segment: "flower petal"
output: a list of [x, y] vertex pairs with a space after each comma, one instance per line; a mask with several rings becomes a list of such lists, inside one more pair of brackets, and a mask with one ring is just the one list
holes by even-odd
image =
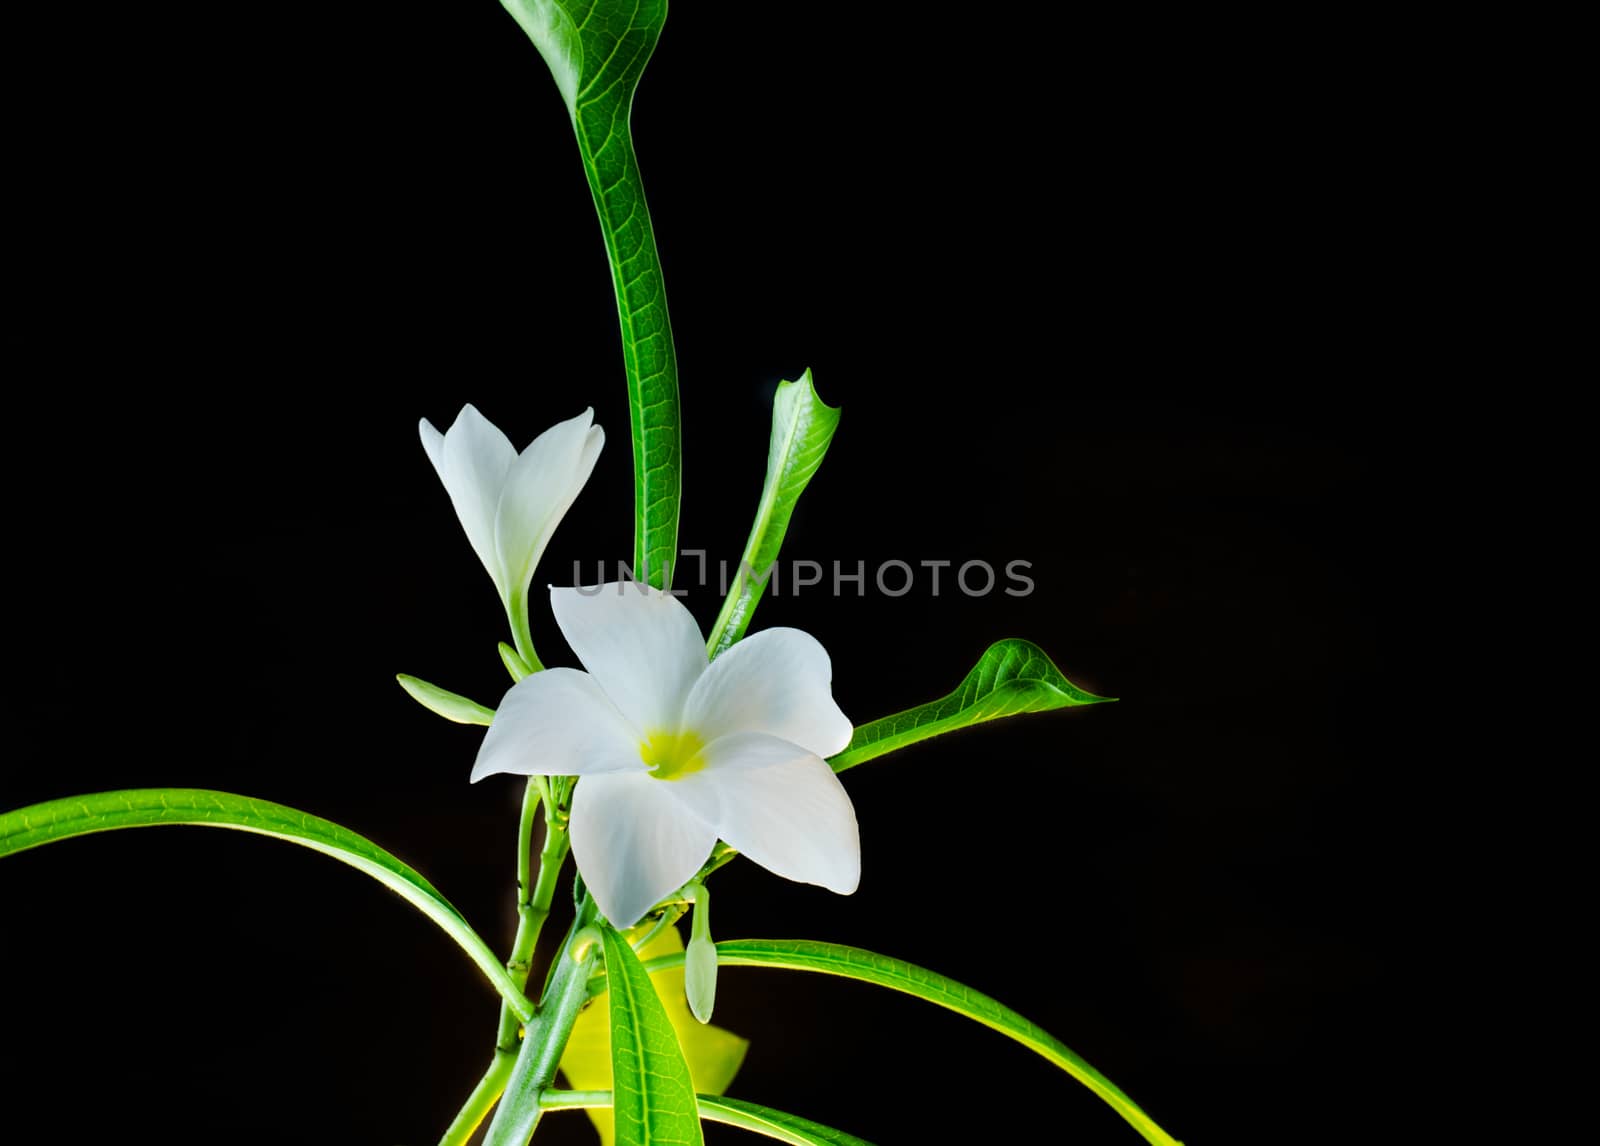
[[473, 783], [491, 774], [508, 773], [527, 775], [577, 775], [647, 769], [640, 752], [642, 736], [632, 728], [590, 675], [573, 669], [553, 668], [527, 676], [512, 687], [505, 695], [481, 745], [470, 777]]
[[842, 751], [850, 741], [854, 729], [831, 695], [831, 661], [820, 643], [808, 634], [792, 628], [774, 628], [755, 633], [723, 652], [696, 683], [685, 707], [684, 724], [708, 742], [736, 732], [760, 732], [784, 739], [824, 758]]
[[539, 435], [516, 459], [506, 474], [495, 515], [494, 534], [499, 565], [507, 578], [502, 590], [508, 594], [525, 593], [534, 569], [557, 525], [590, 476], [604, 438], [602, 430], [592, 426], [592, 407], [576, 417], [559, 423]]
[[668, 790], [674, 785], [643, 773], [589, 775], [579, 780], [574, 791], [570, 823], [571, 844], [579, 870], [604, 915], [619, 930], [632, 926], [659, 900], [675, 891], [696, 874], [717, 842], [716, 830], [681, 805]]
[[792, 743], [760, 733], [738, 733], [718, 739], [703, 750], [704, 769], [663, 783], [679, 801], [715, 827], [718, 836], [765, 868], [788, 879], [820, 885], [842, 894], [851, 894], [859, 884], [860, 864], [859, 832], [853, 806], [841, 782], [821, 758]]
[[551, 588], [553, 614], [569, 645], [619, 710], [645, 735], [678, 730], [689, 691], [707, 667], [705, 646], [697, 625], [687, 608], [675, 596], [635, 582], [623, 581], [582, 588]]
[[442, 481], [443, 477], [443, 447], [444, 435], [433, 426], [425, 417], [419, 421], [419, 432], [423, 446], [431, 462]]
[[471, 545], [505, 599], [507, 595], [506, 580], [495, 545], [495, 516], [507, 474], [517, 456], [507, 437], [469, 404], [465, 406], [444, 436], [437, 465], [440, 475]]

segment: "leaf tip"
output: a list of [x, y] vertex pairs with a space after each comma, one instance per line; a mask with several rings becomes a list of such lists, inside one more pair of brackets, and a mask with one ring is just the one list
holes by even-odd
[[796, 380], [788, 381], [780, 381], [779, 386], [780, 391], [785, 388], [796, 387], [803, 388], [815, 406], [836, 417], [841, 412], [841, 407], [830, 405], [823, 400], [816, 388], [811, 369], [807, 366]]

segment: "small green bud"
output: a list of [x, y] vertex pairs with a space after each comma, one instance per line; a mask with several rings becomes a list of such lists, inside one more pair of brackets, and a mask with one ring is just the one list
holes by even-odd
[[686, 894], [694, 905], [691, 921], [691, 939], [687, 946], [685, 958], [685, 993], [690, 1008], [696, 1019], [704, 1025], [710, 1022], [714, 1006], [718, 960], [716, 948], [710, 936], [709, 921], [709, 892], [701, 883], [692, 882], [685, 887]]
[[510, 645], [503, 641], [498, 643], [498, 650], [501, 660], [515, 682], [532, 674], [532, 670], [517, 651]]
[[407, 674], [397, 674], [397, 680], [407, 693], [429, 710], [455, 723], [489, 726], [494, 719], [495, 711], [469, 699]]

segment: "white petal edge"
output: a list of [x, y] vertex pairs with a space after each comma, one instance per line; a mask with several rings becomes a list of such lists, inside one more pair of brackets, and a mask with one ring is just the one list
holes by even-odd
[[658, 901], [674, 892], [695, 875], [709, 857], [718, 836], [713, 828], [688, 810], [667, 791], [673, 784], [644, 774], [592, 774], [579, 780], [574, 791], [570, 823], [571, 844], [579, 871], [603, 914], [618, 930], [632, 926]]
[[463, 408], [443, 439], [441, 476], [471, 545], [505, 599], [505, 576], [499, 560], [494, 538], [496, 512], [507, 474], [518, 455], [503, 433], [469, 404]]
[[624, 581], [580, 588], [551, 588], [551, 603], [555, 618], [569, 645], [620, 711], [644, 734], [679, 730], [686, 698], [695, 682], [707, 668], [705, 646], [696, 622], [682, 602], [672, 595], [636, 582]]
[[824, 758], [844, 750], [853, 735], [853, 727], [831, 695], [831, 660], [821, 644], [810, 635], [794, 628], [774, 628], [752, 634], [722, 653], [696, 683], [685, 706], [685, 724], [708, 742], [738, 732], [759, 732], [779, 737]]
[[579, 415], [550, 427], [529, 445], [508, 469], [496, 509], [494, 531], [498, 563], [507, 581], [502, 589], [509, 594], [525, 593], [537, 563], [555, 529], [589, 477], [600, 450], [590, 445], [596, 433], [603, 444], [603, 432], [592, 426], [593, 411], [591, 407]]
[[737, 733], [714, 742], [704, 749], [705, 768], [675, 780], [660, 781], [687, 809], [713, 824], [719, 837], [764, 868], [794, 881], [819, 885], [844, 895], [856, 891], [860, 876], [859, 831], [853, 806], [841, 782], [824, 760], [801, 747], [775, 737], [754, 733]]
[[419, 433], [422, 444], [437, 474], [443, 481], [443, 447], [444, 435], [433, 426], [425, 417], [419, 424]]
[[647, 769], [640, 752], [642, 739], [589, 675], [570, 668], [553, 668], [523, 678], [506, 693], [480, 747], [471, 775], [473, 783], [492, 774], [549, 775], [582, 775]]

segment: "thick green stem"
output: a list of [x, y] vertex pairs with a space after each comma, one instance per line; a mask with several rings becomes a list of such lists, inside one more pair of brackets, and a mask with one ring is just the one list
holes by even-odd
[[541, 1097], [552, 1083], [576, 1019], [587, 998], [587, 980], [601, 948], [582, 933], [596, 913], [590, 900], [579, 911], [556, 959], [550, 981], [534, 1018], [528, 1024], [509, 1080], [484, 1140], [484, 1146], [525, 1146], [542, 1116]]
[[465, 1146], [504, 1090], [515, 1063], [515, 1054], [497, 1052], [489, 1068], [440, 1140], [439, 1146]]

